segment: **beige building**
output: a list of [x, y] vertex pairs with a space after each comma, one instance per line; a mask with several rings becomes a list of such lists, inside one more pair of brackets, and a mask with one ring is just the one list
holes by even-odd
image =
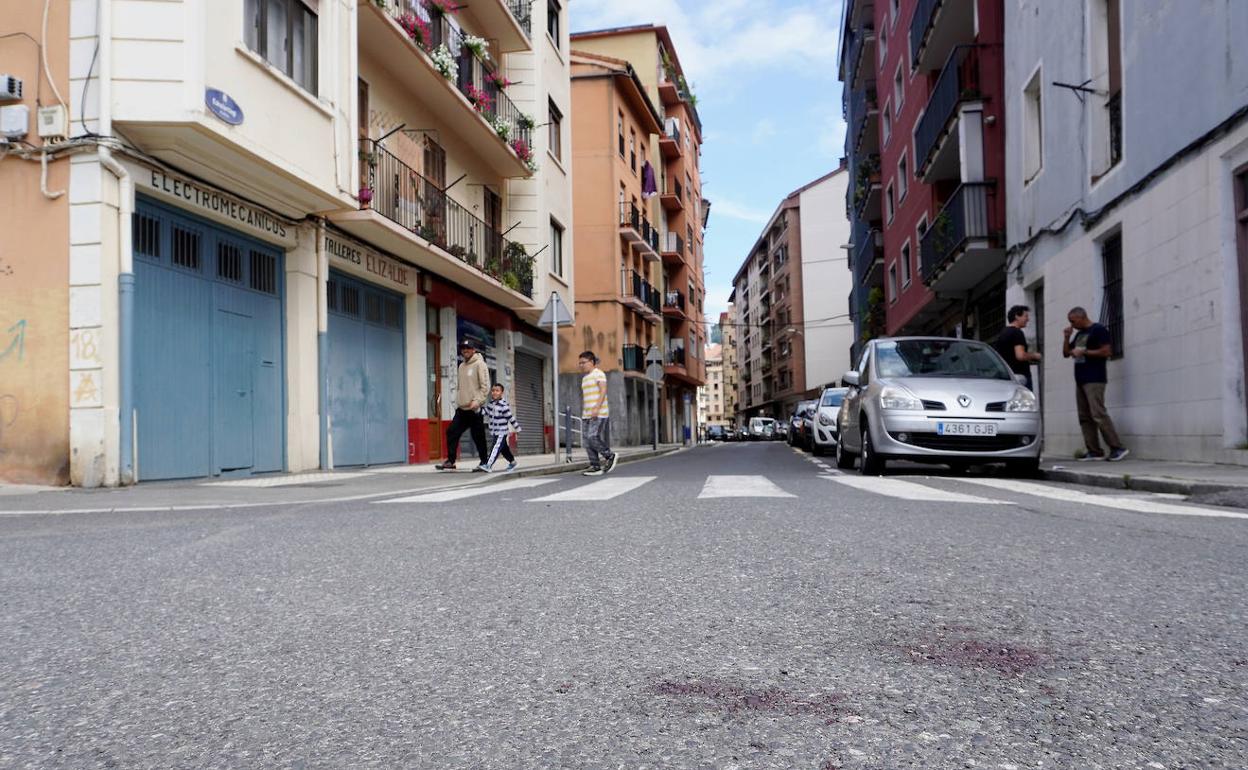
[[722, 373], [723, 413], [725, 422], [728, 427], [739, 427], [740, 421], [737, 411], [737, 404], [739, 384], [739, 331], [733, 320], [735, 316], [733, 308], [730, 304], [728, 309], [720, 314], [719, 319], [721, 338]]
[[700, 413], [699, 422], [702, 429], [712, 426], [728, 427], [731, 423], [727, 416], [725, 400], [724, 371], [724, 348], [722, 344], [707, 344], [705, 354], [707, 377], [706, 384], [699, 389]]
[[[644, 25], [578, 33], [573, 36], [576, 119], [586, 133], [577, 139], [576, 191], [578, 242], [595, 244], [579, 254], [582, 280], [589, 269], [614, 277], [620, 271], [620, 286], [607, 294], [595, 293], [598, 311], [606, 312], [613, 300], [634, 301], [641, 321], [625, 313], [616, 323], [598, 315], [584, 323], [578, 316], [577, 339], [597, 341], [596, 335], [606, 332], [602, 348], [613, 353], [617, 346], [654, 344], [662, 352], [664, 368], [660, 414], [660, 432], [665, 441], [685, 441], [696, 436], [697, 390], [706, 380], [703, 351], [706, 341], [703, 237], [710, 205], [703, 197], [700, 173], [702, 125], [677, 53], [665, 26]], [[618, 441], [644, 441], [649, 432], [644, 384], [628, 381], [644, 370], [644, 362], [636, 351], [619, 355], [621, 385], [614, 388], [619, 402], [629, 416], [629, 425], [612, 425]], [[582, 223], [596, 229], [604, 222], [617, 226], [606, 240], [581, 230]], [[612, 76], [619, 90], [609, 97], [598, 79]], [[575, 374], [574, 366], [563, 366], [564, 373]]]
[[[550, 334], [534, 325], [551, 290], [573, 302], [570, 243], [551, 243], [571, 219], [570, 179], [560, 160], [569, 152], [566, 10], [499, 0], [455, 6], [408, 1], [341, 3], [311, 0], [52, 3], [46, 40], [51, 75], [43, 81], [44, 104], [56, 104], [39, 136], [33, 100], [40, 76], [18, 46], [0, 46], [0, 70], [24, 77], [32, 146], [0, 160], [0, 188], [19, 191], [0, 213], [4, 233], [25, 233], [0, 245], [0, 324], [25, 330], [20, 372], [9, 356], [1, 357], [0, 478], [96, 486], [163, 478], [231, 475], [427, 461], [443, 454], [442, 429], [453, 412], [456, 347], [466, 337], [483, 344], [493, 376], [511, 387], [531, 451], [543, 450], [549, 424]], [[41, 39], [40, 8], [10, 14], [13, 29]], [[37, 161], [47, 160], [48, 179], [42, 195]], [[99, 54], [71, 58], [70, 46]]]

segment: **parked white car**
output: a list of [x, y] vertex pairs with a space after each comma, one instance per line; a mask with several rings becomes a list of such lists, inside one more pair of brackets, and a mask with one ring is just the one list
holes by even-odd
[[837, 451], [837, 466], [850, 469], [857, 457], [862, 474], [881, 475], [890, 459], [945, 463], [957, 470], [973, 464], [1004, 463], [1014, 472], [1031, 475], [1038, 471], [1042, 440], [1038, 400], [991, 346], [973, 340], [927, 337], [873, 339], [864, 350], [857, 369], [846, 373], [842, 379], [850, 387], [842, 408], [844, 413]]
[[849, 388], [825, 388], [821, 394], [818, 404], [810, 418], [810, 448], [813, 454], [817, 456], [835, 449], [839, 441], [839, 417], [842, 405]]

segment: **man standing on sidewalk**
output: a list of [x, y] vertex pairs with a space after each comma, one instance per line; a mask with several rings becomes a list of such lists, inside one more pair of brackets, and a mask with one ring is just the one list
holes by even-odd
[[488, 368], [472, 340], [465, 340], [461, 346], [463, 360], [458, 369], [456, 412], [446, 432], [447, 450], [447, 461], [434, 467], [440, 470], [455, 470], [459, 443], [464, 432], [469, 431], [479, 455], [481, 465], [486, 465], [488, 458], [488, 450], [481, 410], [488, 398], [491, 382]]
[[590, 466], [584, 475], [591, 476], [600, 476], [613, 470], [618, 462], [618, 454], [609, 449], [609, 425], [608, 386], [606, 376], [597, 366], [598, 359], [593, 352], [586, 350], [578, 356], [578, 366], [583, 375], [582, 384], [583, 407], [582, 414], [582, 435]]
[[[1105, 406], [1105, 392], [1107, 381], [1107, 361], [1112, 353], [1112, 338], [1106, 326], [1091, 321], [1083, 307], [1073, 307], [1068, 314], [1069, 326], [1063, 331], [1063, 356], [1074, 360], [1078, 416], [1087, 452], [1081, 460], [1099, 460], [1120, 461], [1130, 453], [1123, 445]], [[1108, 456], [1102, 451], [1098, 430], [1110, 449]]]
[[1023, 331], [1030, 321], [1030, 307], [1017, 305], [1009, 308], [1007, 315], [1008, 324], [992, 345], [1000, 354], [1014, 373], [1023, 375], [1026, 379], [1026, 388], [1035, 391], [1031, 374], [1031, 363], [1040, 361], [1042, 357], [1039, 352], [1029, 352], [1026, 337]]

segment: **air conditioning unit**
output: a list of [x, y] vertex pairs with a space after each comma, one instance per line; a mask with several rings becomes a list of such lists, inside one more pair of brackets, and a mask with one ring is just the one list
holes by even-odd
[[23, 97], [23, 83], [21, 79], [15, 76], [4, 74], [0, 74], [0, 101], [20, 101]]

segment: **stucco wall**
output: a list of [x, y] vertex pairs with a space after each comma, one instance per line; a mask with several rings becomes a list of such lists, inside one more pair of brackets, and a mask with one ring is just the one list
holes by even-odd
[[843, 302], [853, 286], [853, 275], [847, 267], [848, 251], [842, 247], [850, 242], [850, 224], [843, 210], [849, 174], [843, 170], [799, 194], [800, 217], [802, 298], [806, 323], [804, 330], [805, 368], [805, 390], [818, 388], [840, 378], [850, 367], [849, 352], [853, 339], [852, 320], [844, 317]]
[[[47, 484], [65, 484], [69, 477], [68, 372], [71, 349], [81, 358], [100, 355], [95, 339], [69, 335], [69, 242], [64, 236], [69, 224], [69, 197], [50, 200], [40, 193], [40, 165], [12, 157], [0, 161], [0, 413], [0, 480]], [[53, 101], [30, 40], [15, 34], [0, 41], [0, 71], [23, 78], [25, 102], [31, 112], [30, 133], [25, 140], [38, 145], [34, 127], [36, 93], [42, 89], [45, 106]], [[68, 91], [68, 4], [54, 3], [49, 11], [46, 53], [51, 74], [63, 95]], [[24, 33], [39, 40], [43, 4], [18, 3], [4, 10], [4, 33]], [[66, 191], [69, 181], [69, 160], [50, 163], [47, 187], [53, 191]]]

